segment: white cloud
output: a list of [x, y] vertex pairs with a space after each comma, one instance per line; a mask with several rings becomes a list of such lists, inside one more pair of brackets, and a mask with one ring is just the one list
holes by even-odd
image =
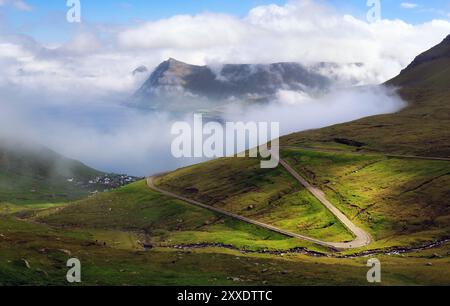
[[127, 48], [141, 48], [150, 49], [167, 48], [196, 49], [209, 48], [210, 46], [221, 47], [225, 47], [231, 45], [237, 45], [251, 33], [246, 32], [251, 29], [244, 27], [240, 19], [227, 15], [207, 13], [195, 16], [180, 15], [158, 21], [145, 23], [138, 27], [129, 29], [119, 33], [118, 38], [120, 45]]
[[153, 22], [142, 23], [118, 33], [118, 45], [127, 50], [143, 50], [171, 56], [186, 61], [198, 64], [231, 62], [236, 63], [264, 63], [280, 61], [296, 61], [305, 63], [325, 61], [343, 63], [353, 63], [360, 62], [365, 64], [365, 69], [359, 72], [366, 83], [382, 82], [396, 75], [418, 54], [438, 43], [450, 32], [450, 21], [436, 20], [416, 25], [409, 24], [401, 20], [383, 20], [370, 24], [365, 21], [349, 15], [341, 15], [329, 7], [310, 1], [293, 1], [283, 6], [271, 5], [256, 7], [244, 18], [215, 14], [202, 14], [194, 16], [178, 16]]
[[407, 9], [413, 9], [418, 7], [419, 5], [415, 3], [406, 2], [402, 2], [401, 5], [402, 8]]
[[[30, 39], [19, 36], [0, 37], [0, 68], [2, 72], [0, 79], [1, 84], [7, 83], [31, 91], [35, 90], [63, 96], [77, 96], [81, 94], [88, 97], [111, 95], [111, 93], [120, 94], [127, 98], [136, 88], [140, 79], [132, 76], [132, 71], [145, 61], [146, 55], [136, 56], [131, 53], [123, 53], [104, 47], [99, 39], [92, 33], [84, 32], [76, 35], [66, 44], [57, 47], [47, 48]], [[71, 99], [61, 99], [61, 104]]]
[[3, 6], [10, 5], [14, 7], [19, 10], [24, 11], [32, 11], [32, 6], [27, 3], [23, 0], [0, 0], [0, 6]]
[[291, 99], [296, 93], [289, 94], [285, 91], [278, 97], [282, 103], [278, 104], [271, 103], [265, 106], [252, 106], [243, 114], [229, 106], [227, 119], [238, 120], [246, 122], [250, 121], [263, 122], [271, 121], [280, 122], [280, 128], [283, 135], [304, 130], [319, 128], [349, 121], [373, 115], [394, 112], [399, 110], [407, 104], [400, 99], [396, 93], [392, 90], [376, 86], [378, 87], [360, 87], [349, 90], [337, 90], [319, 98], [302, 97], [295, 102]]

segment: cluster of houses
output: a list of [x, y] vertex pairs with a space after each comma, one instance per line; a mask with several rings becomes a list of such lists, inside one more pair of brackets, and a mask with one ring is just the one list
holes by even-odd
[[[92, 189], [99, 189], [102, 191], [106, 191], [118, 188], [134, 182], [140, 180], [141, 178], [126, 175], [114, 174], [103, 174], [105, 175], [98, 176], [92, 179], [87, 182], [80, 182], [73, 178], [67, 179], [68, 183], [74, 183], [78, 185], [86, 185]], [[91, 193], [96, 193], [99, 191], [95, 191]]]
[[89, 184], [94, 185], [101, 185], [107, 187], [111, 189], [117, 188], [129, 184], [138, 180], [139, 178], [134, 177], [126, 175], [106, 174], [102, 176], [99, 176], [89, 181]]

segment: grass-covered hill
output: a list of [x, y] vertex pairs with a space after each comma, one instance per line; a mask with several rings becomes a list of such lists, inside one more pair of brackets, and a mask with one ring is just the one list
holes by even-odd
[[[311, 245], [245, 223], [219, 215], [204, 209], [196, 207], [178, 200], [174, 200], [159, 194], [149, 189], [145, 181], [140, 181], [117, 190], [105, 193], [58, 208], [45, 209], [35, 215], [29, 215], [33, 219], [59, 228], [80, 228], [89, 229], [95, 232], [106, 232], [111, 231], [133, 233], [140, 237], [141, 242], [157, 246], [167, 246], [197, 244], [201, 243], [210, 244], [221, 244], [249, 250], [275, 249], [282, 250]], [[110, 236], [114, 238], [114, 232]]]
[[157, 179], [158, 186], [176, 193], [225, 210], [255, 220], [292, 232], [329, 242], [339, 242], [350, 241], [354, 238], [346, 229], [326, 208], [281, 167], [274, 169], [261, 169], [259, 160], [253, 159], [233, 159], [222, 159], [179, 170]]
[[[0, 285], [69, 285], [66, 281], [66, 261], [76, 256], [82, 263], [82, 285], [280, 285], [366, 285], [367, 257], [341, 258], [303, 253], [302, 248], [315, 248], [304, 241], [287, 238], [244, 223], [226, 218], [182, 202], [168, 198], [152, 191], [141, 181], [110, 192], [100, 194], [88, 199], [65, 205], [46, 205], [30, 208], [16, 205], [9, 214], [0, 217]], [[383, 285], [438, 285], [450, 282], [448, 270], [448, 243], [431, 249], [414, 250], [398, 255], [376, 255], [383, 264]], [[320, 253], [327, 250], [315, 249]]]
[[21, 203], [40, 203], [66, 201], [81, 198], [87, 196], [94, 186], [88, 186], [87, 182], [92, 179], [103, 174], [99, 171], [93, 169], [77, 161], [66, 158], [44, 147], [38, 145], [2, 139], [0, 142], [0, 202]]
[[[450, 161], [393, 157], [392, 153], [399, 154], [446, 157], [450, 155], [450, 84], [445, 81], [449, 76], [449, 65], [441, 65], [450, 55], [450, 38], [421, 56], [395, 79], [387, 84], [399, 86], [399, 92], [410, 105], [398, 113], [371, 117], [348, 123], [317, 130], [302, 132], [282, 137], [281, 142], [283, 146], [281, 156], [312, 184], [323, 190], [329, 200], [355, 223], [369, 232], [375, 241], [367, 248], [414, 245], [450, 237]], [[179, 170], [161, 177], [157, 182], [158, 186], [176, 193], [284, 228], [324, 239], [347, 239], [345, 231], [332, 217], [328, 219], [318, 204], [281, 169], [267, 170], [249, 167], [245, 161], [237, 159], [221, 159]], [[426, 74], [417, 73], [417, 69], [430, 71]]]
[[[376, 249], [395, 246], [417, 245], [450, 237], [450, 206], [448, 201], [450, 178], [450, 162], [429, 160], [393, 158], [380, 154], [363, 155], [350, 152], [315, 151], [289, 148], [282, 150], [281, 156], [312, 184], [323, 190], [329, 200], [355, 223], [370, 233], [374, 241], [365, 249]], [[341, 224], [313, 197], [281, 169], [271, 170], [259, 169], [257, 161], [234, 159], [222, 159], [182, 169], [166, 175], [156, 181], [159, 187], [204, 203], [212, 205], [280, 228], [326, 241], [351, 241], [351, 236]]]

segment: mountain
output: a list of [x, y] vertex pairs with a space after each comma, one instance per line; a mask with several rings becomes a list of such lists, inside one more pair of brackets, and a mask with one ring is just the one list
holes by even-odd
[[135, 76], [141, 74], [146, 74], [148, 72], [148, 68], [146, 66], [142, 65], [138, 67], [132, 72], [133, 76]]
[[429, 50], [417, 56], [411, 64], [401, 72], [401, 74], [386, 84], [404, 87], [418, 87], [441, 88], [448, 89], [450, 86], [450, 35], [445, 38], [443, 42]]
[[243, 101], [248, 103], [265, 102], [274, 99], [279, 90], [301, 91], [310, 94], [326, 90], [330, 86], [331, 80], [297, 63], [277, 63], [265, 65], [261, 64], [227, 64], [220, 67], [200, 66], [190, 65], [171, 58], [158, 66], [134, 96], [133, 101], [134, 106], [156, 109], [210, 108], [235, 101]]
[[408, 102], [408, 106], [397, 113], [364, 118], [353, 122], [341, 124], [321, 129], [295, 133], [282, 138], [282, 143], [286, 145], [324, 144], [349, 143], [356, 143], [361, 144], [359, 150], [377, 150], [385, 152], [441, 157], [450, 157], [450, 102], [450, 35], [440, 43], [440, 44], [421, 54], [395, 78], [387, 82], [385, 86], [393, 86], [399, 88], [398, 92], [404, 100]]

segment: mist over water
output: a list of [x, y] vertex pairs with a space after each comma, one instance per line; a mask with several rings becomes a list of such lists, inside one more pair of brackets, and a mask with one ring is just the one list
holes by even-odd
[[278, 100], [263, 106], [251, 106], [244, 111], [230, 107], [226, 115], [228, 120], [253, 121], [275, 121], [280, 122], [281, 134], [284, 135], [305, 130], [314, 129], [351, 121], [365, 117], [381, 114], [394, 113], [407, 105], [397, 94], [395, 89], [382, 86], [368, 86], [343, 89], [338, 89], [317, 98], [302, 95], [298, 98], [293, 100], [294, 94], [281, 96]]
[[[192, 113], [176, 114], [165, 112], [149, 112], [127, 107], [123, 105], [124, 98], [113, 95], [109, 97], [85, 97], [79, 92], [68, 100], [62, 101], [60, 96], [55, 96], [47, 93], [13, 94], [5, 88], [1, 100], [2, 110], [0, 114], [0, 135], [41, 144], [65, 156], [79, 160], [90, 166], [103, 171], [143, 176], [175, 169], [187, 165], [201, 162], [206, 159], [193, 158], [177, 159], [171, 155], [171, 143], [175, 136], [170, 134], [173, 123], [180, 120], [192, 122]], [[222, 115], [225, 121], [271, 121], [280, 122], [281, 133], [284, 134], [348, 121], [371, 115], [394, 112], [406, 105], [393, 91], [382, 87], [366, 87], [337, 91], [318, 98], [305, 97], [297, 101], [288, 95], [288, 100], [284, 100], [281, 94], [277, 101], [264, 105], [254, 105], [246, 108], [228, 107]]]

